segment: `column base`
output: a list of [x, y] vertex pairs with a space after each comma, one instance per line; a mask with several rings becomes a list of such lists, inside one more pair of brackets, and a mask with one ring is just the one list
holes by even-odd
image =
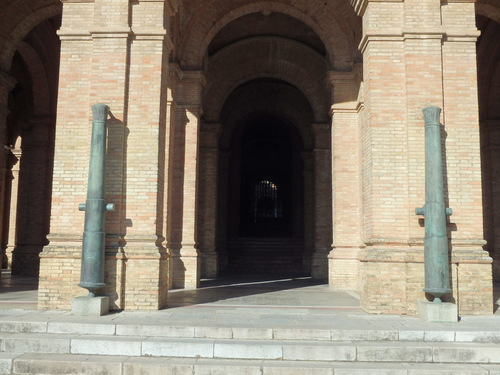
[[180, 289], [195, 289], [199, 287], [201, 272], [201, 258], [196, 249], [192, 249], [191, 251], [171, 249], [172, 257], [173, 288]]
[[[126, 265], [122, 271], [125, 272], [125, 284], [121, 283], [119, 279], [115, 281], [117, 285], [115, 288], [121, 295], [120, 305], [126, 310], [158, 310], [167, 306], [168, 289], [169, 281], [169, 268], [170, 258], [166, 251], [162, 251], [155, 246], [148, 245], [141, 248], [132, 248], [125, 252], [126, 261]], [[120, 292], [117, 284], [121, 284], [122, 289]], [[115, 275], [120, 277], [120, 272]]]
[[71, 310], [72, 300], [84, 291], [78, 285], [80, 278], [81, 252], [81, 245], [71, 244], [65, 245], [52, 245], [47, 247], [40, 255], [40, 270], [38, 292], [38, 309], [43, 310]]
[[322, 280], [328, 280], [328, 255], [330, 250], [328, 249], [326, 250], [316, 250], [312, 255], [312, 259], [311, 274], [313, 279]]
[[359, 291], [359, 279], [360, 262], [358, 258], [360, 247], [354, 247], [346, 248], [336, 247], [328, 254], [329, 274], [329, 287], [336, 290], [352, 290]]
[[201, 276], [205, 278], [214, 278], [218, 276], [218, 253], [215, 251], [205, 251], [201, 250]]
[[42, 251], [43, 246], [20, 245], [22, 246], [16, 246], [12, 253], [12, 263], [11, 261], [12, 273], [13, 275], [32, 276], [39, 276], [40, 260], [40, 254]]

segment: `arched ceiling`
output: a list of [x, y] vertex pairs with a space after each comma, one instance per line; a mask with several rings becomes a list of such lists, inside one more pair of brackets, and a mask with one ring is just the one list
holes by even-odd
[[500, 0], [477, 0], [475, 5], [477, 14], [488, 18], [500, 24]]
[[238, 127], [249, 119], [268, 115], [284, 119], [287, 122], [294, 125], [301, 137], [304, 149], [309, 150], [313, 147], [314, 143], [313, 137], [310, 125], [313, 121], [313, 116], [312, 109], [308, 101], [301, 91], [292, 85], [280, 80], [263, 78], [250, 81], [236, 88], [227, 99], [222, 110], [221, 119], [223, 126], [220, 138], [220, 145], [222, 149], [229, 149], [233, 135]]
[[305, 44], [325, 55], [331, 69], [340, 70], [350, 70], [352, 63], [361, 61], [361, 56], [357, 48], [361, 37], [361, 19], [356, 16], [350, 4], [344, 0], [311, 1], [307, 0], [282, 0], [278, 1], [262, 0], [192, 0], [182, 3], [179, 12], [179, 43], [176, 49], [175, 59], [179, 60], [181, 67], [192, 69], [201, 69], [205, 58], [221, 48], [244, 38], [259, 36], [274, 36], [285, 37]]
[[6, 2], [2, 0], [0, 7], [0, 69], [8, 73], [15, 52], [17, 48], [17, 44], [22, 41], [31, 30], [44, 21], [49, 19], [62, 13], [62, 4], [60, 0], [45, 0], [15, 1], [11, 0]]
[[326, 50], [325, 46], [313, 29], [297, 19], [281, 13], [267, 12], [256, 12], [240, 17], [223, 27], [212, 40], [208, 48], [208, 55], [211, 56], [223, 48], [233, 43], [249, 38], [272, 36], [277, 36], [297, 41], [310, 47], [322, 55], [326, 56]]
[[224, 48], [210, 58], [207, 68], [207, 83], [204, 93], [205, 118], [209, 121], [217, 122], [223, 104], [230, 93], [245, 82], [258, 78], [273, 78], [287, 82], [300, 90], [308, 99], [313, 110], [313, 117], [316, 122], [328, 121], [329, 103], [329, 93], [326, 83], [327, 65], [322, 55], [315, 50], [301, 43], [279, 37], [253, 37], [232, 44]]

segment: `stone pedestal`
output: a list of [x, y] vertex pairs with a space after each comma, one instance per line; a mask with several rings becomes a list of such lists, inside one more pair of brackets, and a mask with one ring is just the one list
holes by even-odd
[[72, 314], [80, 316], [100, 316], [105, 315], [109, 313], [109, 297], [101, 296], [92, 297], [88, 296], [81, 296], [73, 299], [72, 304]]
[[418, 302], [418, 316], [424, 320], [428, 322], [454, 323], [458, 322], [458, 309], [456, 304], [448, 303], [444, 302], [440, 303], [436, 303], [422, 300]]

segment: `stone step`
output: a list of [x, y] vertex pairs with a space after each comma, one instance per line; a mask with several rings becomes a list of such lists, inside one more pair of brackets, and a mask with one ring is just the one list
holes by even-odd
[[459, 326], [449, 325], [445, 328], [425, 325], [395, 329], [395, 328], [382, 329], [377, 327], [373, 328], [367, 325], [361, 329], [350, 328], [298, 328], [279, 326], [271, 328], [267, 326], [257, 326], [251, 323], [247, 326], [241, 323], [236, 326], [225, 326], [221, 323], [217, 326], [173, 325], [169, 323], [160, 324], [130, 323], [114, 323], [110, 321], [99, 323], [89, 323], [81, 322], [85, 317], [73, 317], [67, 321], [44, 321], [8, 320], [0, 321], [0, 338], [10, 334], [46, 333], [50, 334], [108, 336], [130, 336], [168, 338], [194, 338], [217, 339], [254, 340], [308, 340], [341, 342], [346, 341], [418, 342], [500, 343], [500, 327], [491, 327], [491, 330], [463, 329]]
[[425, 342], [365, 341], [328, 341], [306, 340], [255, 340], [176, 338], [128, 336], [108, 336], [49, 334], [4, 334], [1, 340], [1, 353], [36, 353], [144, 357], [227, 359], [246, 360], [320, 361], [391, 362], [440, 363], [489, 363], [500, 364], [500, 343]]
[[267, 360], [239, 360], [168, 358], [109, 356], [99, 356], [60, 354], [20, 354], [16, 355], [0, 353], [0, 374], [27, 375], [47, 374], [56, 375], [105, 374], [112, 375], [137, 375], [141, 374], [156, 375], [174, 374], [181, 375], [314, 375], [423, 375], [427, 374], [448, 375], [498, 375], [500, 371], [500, 366], [489, 364], [452, 364], [399, 362], [401, 363], [385, 362], [333, 362], [325, 361], [303, 362], [294, 362]]
[[282, 238], [241, 238], [239, 239], [233, 239], [228, 242], [228, 246], [229, 272], [234, 269], [241, 273], [276, 274], [300, 274], [304, 273], [303, 258], [304, 246], [302, 241], [296, 239]]

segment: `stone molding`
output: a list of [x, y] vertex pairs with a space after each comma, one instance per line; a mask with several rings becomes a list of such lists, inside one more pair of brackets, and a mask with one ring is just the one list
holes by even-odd
[[183, 69], [181, 78], [180, 83], [197, 83], [201, 85], [202, 87], [206, 85], [206, 80], [205, 75], [203, 71], [196, 71], [184, 70]]
[[363, 16], [364, 12], [365, 12], [366, 8], [370, 2], [374, 3], [375, 2], [382, 2], [386, 3], [391, 2], [404, 2], [404, 0], [350, 0], [350, 4], [354, 9], [358, 16]]

